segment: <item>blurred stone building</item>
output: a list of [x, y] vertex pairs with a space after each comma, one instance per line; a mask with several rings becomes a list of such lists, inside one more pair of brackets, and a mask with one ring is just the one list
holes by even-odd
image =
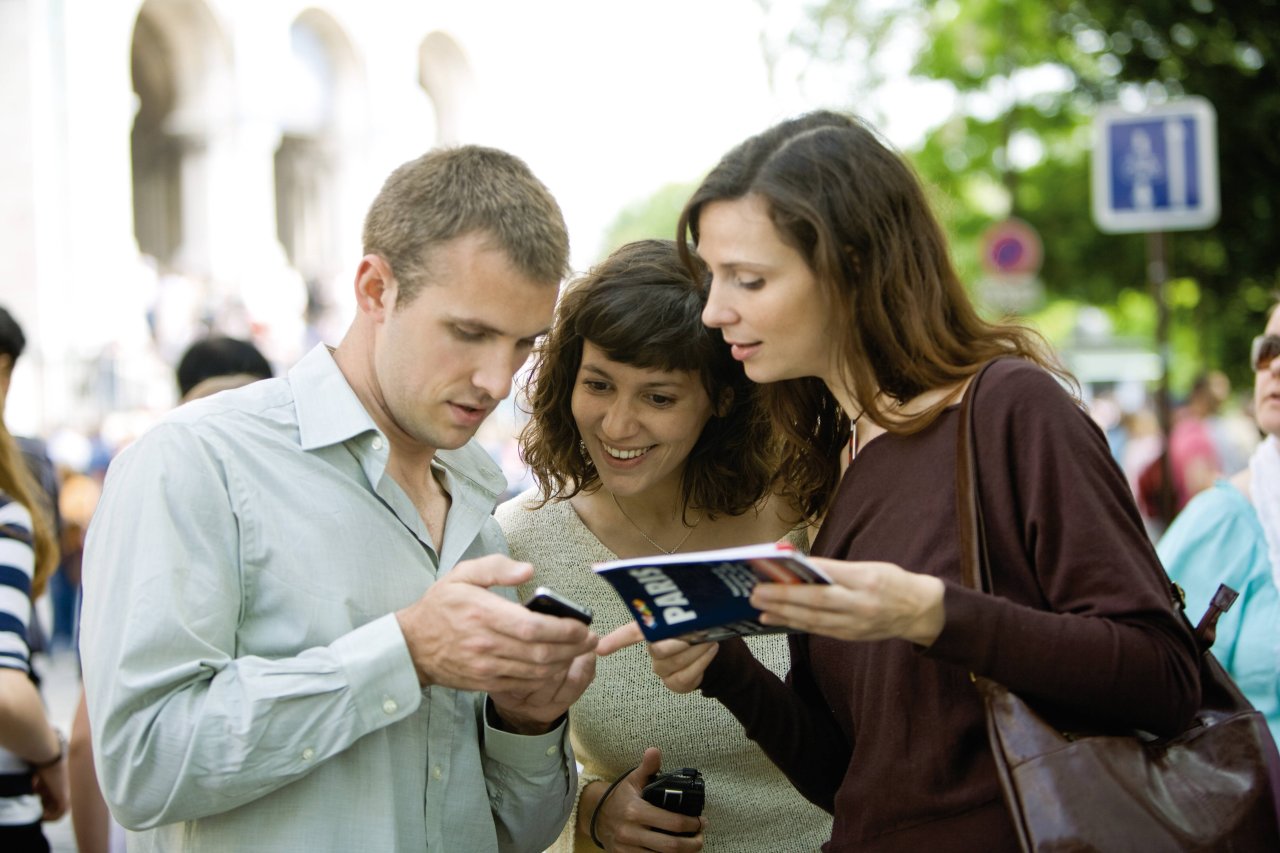
[[471, 68], [447, 21], [448, 5], [369, 0], [0, 0], [0, 300], [25, 326], [31, 344], [14, 380], [8, 421], [16, 432], [38, 433], [58, 424], [93, 430], [107, 413], [163, 409], [173, 402], [170, 366], [191, 338], [209, 329], [252, 338], [280, 365], [288, 365], [318, 337], [333, 341], [351, 314], [350, 279], [359, 256], [360, 221], [368, 202], [390, 169], [436, 144], [462, 141]]

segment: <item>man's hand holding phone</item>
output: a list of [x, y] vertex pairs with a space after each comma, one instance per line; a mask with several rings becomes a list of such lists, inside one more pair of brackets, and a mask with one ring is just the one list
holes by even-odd
[[414, 603], [395, 613], [421, 682], [488, 693], [499, 716], [510, 730], [528, 735], [547, 731], [589, 684], [594, 674], [596, 635], [577, 620], [547, 618], [489, 591], [490, 586], [515, 586], [530, 579], [533, 567], [498, 554], [459, 563]]
[[575, 602], [547, 587], [539, 586], [525, 603], [526, 608], [541, 614], [564, 618], [576, 619], [586, 625], [590, 625], [593, 618], [593, 613], [591, 609]]

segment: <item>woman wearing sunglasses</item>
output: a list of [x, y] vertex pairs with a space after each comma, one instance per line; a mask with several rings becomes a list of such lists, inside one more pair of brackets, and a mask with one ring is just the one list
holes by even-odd
[[1247, 697], [1267, 717], [1273, 736], [1280, 740], [1280, 659], [1277, 655], [1276, 625], [1280, 623], [1280, 310], [1273, 306], [1264, 333], [1253, 340], [1250, 360], [1255, 371], [1255, 421], [1266, 437], [1253, 453], [1247, 468], [1229, 479], [1223, 479], [1191, 501], [1173, 523], [1157, 547], [1169, 575], [1185, 589], [1188, 613], [1201, 613], [1220, 584], [1226, 584], [1241, 595], [1232, 609], [1220, 619], [1213, 651]]

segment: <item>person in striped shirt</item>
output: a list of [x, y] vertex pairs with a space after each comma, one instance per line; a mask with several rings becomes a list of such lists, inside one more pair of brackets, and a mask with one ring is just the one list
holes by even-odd
[[41, 829], [41, 821], [58, 819], [66, 810], [69, 801], [63, 737], [48, 722], [32, 673], [27, 632], [34, 600], [42, 593], [47, 580], [57, 564], [57, 547], [51, 525], [33, 498], [37, 488], [12, 437], [0, 423], [0, 849], [14, 853], [50, 850]]

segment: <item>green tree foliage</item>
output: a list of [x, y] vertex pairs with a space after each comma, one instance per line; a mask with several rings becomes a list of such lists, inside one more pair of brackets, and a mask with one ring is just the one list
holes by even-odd
[[[1171, 238], [1170, 270], [1199, 284], [1193, 322], [1210, 363], [1224, 367], [1237, 382], [1252, 378], [1245, 364], [1249, 339], [1262, 329], [1264, 313], [1280, 283], [1280, 242], [1275, 239], [1280, 203], [1275, 199], [1280, 167], [1280, 4], [1275, 0], [1147, 0], [1139, 5], [1091, 0], [1068, 5], [1062, 16], [1062, 26], [1076, 32], [1098, 33], [1104, 37], [1093, 54], [1099, 62], [1114, 63], [1116, 79], [1144, 83], [1157, 93], [1202, 95], [1213, 103], [1217, 112], [1222, 213], [1219, 223], [1209, 231], [1183, 233]], [[1111, 88], [1104, 76], [1086, 80], [1096, 97], [1107, 97]]]
[[[912, 72], [919, 77], [950, 82], [957, 92], [959, 110], [936, 126], [912, 157], [923, 176], [940, 190], [940, 209], [953, 238], [958, 263], [971, 281], [979, 275], [978, 240], [985, 227], [1009, 214], [1025, 218], [1045, 236], [1044, 284], [1050, 297], [1110, 306], [1119, 333], [1150, 335], [1131, 306], [1145, 302], [1146, 259], [1143, 235], [1101, 235], [1091, 221], [1089, 190], [1090, 126], [1097, 104], [1108, 101], [1142, 102], [1194, 94], [1213, 102], [1218, 113], [1222, 218], [1212, 230], [1169, 234], [1168, 259], [1175, 350], [1180, 360], [1224, 367], [1238, 383], [1251, 378], [1243, 357], [1280, 282], [1280, 243], [1275, 238], [1280, 159], [1280, 0], [1149, 0], [1140, 4], [1115, 0], [939, 0], [868, 4], [863, 0], [827, 0], [811, 8], [808, 22], [791, 41], [824, 61], [838, 55], [838, 43], [849, 43], [853, 61], [873, 63], [895, 26], [907, 26], [924, 33]], [[1195, 371], [1179, 364], [1179, 378]]]
[[662, 187], [650, 196], [625, 207], [617, 216], [605, 235], [601, 258], [626, 243], [642, 239], [674, 239], [679, 215], [685, 203], [697, 188], [697, 183], [673, 183]]

